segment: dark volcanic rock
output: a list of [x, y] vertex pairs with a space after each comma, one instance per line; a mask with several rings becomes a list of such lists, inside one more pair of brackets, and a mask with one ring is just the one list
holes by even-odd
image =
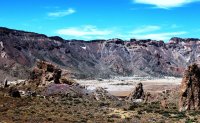
[[55, 84], [59, 84], [60, 82], [61, 75], [62, 71], [61, 69], [55, 69], [53, 74], [54, 82]]
[[59, 37], [48, 37], [42, 34], [28, 32], [8, 29], [6, 28], [0, 28], [0, 59], [1, 61], [0, 66], [0, 70], [5, 71], [11, 76], [20, 77], [25, 76], [29, 72], [24, 72], [35, 65], [37, 59], [44, 60], [61, 67], [71, 72], [71, 75], [75, 76], [79, 78], [107, 78], [113, 76], [130, 76], [134, 75], [145, 76], [182, 76], [185, 69], [188, 65], [194, 62], [199, 62], [200, 60], [199, 53], [200, 55], [200, 43], [199, 39], [191, 39], [172, 38], [169, 43], [164, 43], [163, 41], [145, 40], [140, 40], [132, 39], [129, 41], [124, 41], [120, 39], [102, 40], [84, 41], [80, 40], [70, 40], [66, 41]]
[[191, 110], [199, 110], [200, 106], [200, 69], [196, 64], [192, 64], [194, 65], [189, 66], [187, 70], [186, 71], [181, 84], [180, 93], [180, 97], [181, 95], [179, 102], [179, 109], [180, 111]]

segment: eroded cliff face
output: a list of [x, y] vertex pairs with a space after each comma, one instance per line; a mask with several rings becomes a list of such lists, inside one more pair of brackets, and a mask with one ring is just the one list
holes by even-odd
[[[124, 41], [119, 39], [105, 40], [82, 41], [78, 40], [65, 40], [59, 37], [48, 37], [44, 35], [35, 33], [13, 30], [5, 28], [0, 28], [0, 52], [1, 56], [0, 61], [1, 71], [5, 69], [6, 66], [9, 66], [9, 68], [14, 69], [13, 66], [17, 66], [21, 69], [28, 69], [34, 66], [37, 59], [44, 60], [60, 66], [62, 69], [67, 69], [70, 74], [76, 77], [81, 78], [104, 78], [112, 76], [130, 76], [134, 75], [145, 76], [181, 76], [185, 69], [185, 67], [194, 62], [200, 61], [200, 39], [190, 39], [172, 38], [167, 44], [162, 41], [144, 40], [138, 40], [132, 39], [129, 41]], [[8, 72], [9, 76], [11, 74]]]

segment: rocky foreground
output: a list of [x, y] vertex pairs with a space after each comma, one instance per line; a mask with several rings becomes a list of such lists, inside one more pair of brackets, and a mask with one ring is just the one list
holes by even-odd
[[65, 72], [77, 78], [88, 78], [92, 79], [101, 78], [109, 78], [112, 76], [131, 76], [135, 75], [144, 76], [155, 76], [159, 77], [168, 76], [175, 76], [181, 77], [186, 67], [192, 63], [200, 61], [200, 40], [192, 38], [185, 39], [179, 38], [172, 38], [167, 44], [162, 41], [148, 40], [139, 40], [133, 39], [126, 41], [120, 39], [102, 40], [83, 41], [81, 40], [65, 40], [59, 37], [47, 37], [46, 35], [4, 28], [0, 28], [0, 80], [3, 81], [6, 77], [12, 80], [19, 79], [24, 79], [28, 77], [31, 70], [30, 69], [35, 65], [37, 60], [44, 60], [57, 65], [63, 69], [68, 70]]
[[0, 122], [17, 122], [21, 123], [28, 122], [70, 122], [85, 122], [90, 123], [97, 122], [101, 123], [112, 122], [148, 123], [151, 122], [159, 123], [157, 122], [165, 123], [178, 122], [182, 123], [189, 122], [200, 122], [199, 102], [200, 100], [199, 92], [200, 88], [199, 83], [200, 68], [195, 64], [188, 67], [183, 78], [180, 88], [176, 88], [168, 90], [163, 90], [163, 92], [157, 93], [152, 93], [145, 90], [142, 83], [139, 83], [128, 97], [122, 98], [111, 95], [107, 91], [102, 88], [97, 88], [94, 90], [89, 90], [84, 86], [82, 86], [72, 79], [62, 74], [63, 71], [58, 67], [50, 63], [42, 61], [38, 61], [36, 65], [31, 72], [31, 76], [27, 80], [18, 82], [11, 82], [5, 80], [0, 89]]

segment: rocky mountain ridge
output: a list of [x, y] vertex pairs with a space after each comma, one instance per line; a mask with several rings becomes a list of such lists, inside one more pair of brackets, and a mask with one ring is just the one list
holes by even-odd
[[142, 76], [182, 76], [183, 73], [186, 67], [192, 63], [196, 62], [198, 64], [200, 60], [200, 39], [196, 39], [192, 38], [184, 39], [175, 37], [170, 40], [169, 43], [147, 39], [148, 40], [142, 40], [130, 39], [130, 41], [124, 41], [120, 39], [100, 40], [85, 41], [81, 40], [65, 40], [57, 36], [53, 37], [47, 37], [46, 35], [29, 32], [14, 30], [6, 28], [1, 27], [0, 30], [0, 68], [1, 78], [4, 80], [5, 76], [10, 77], [23, 78], [28, 77], [29, 69], [33, 67], [38, 59], [50, 62], [59, 66], [63, 69], [68, 70], [65, 72], [77, 78], [107, 78], [113, 76], [131, 76], [135, 75]]

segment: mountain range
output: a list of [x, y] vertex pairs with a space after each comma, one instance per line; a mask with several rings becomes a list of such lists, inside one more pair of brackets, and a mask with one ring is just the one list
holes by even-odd
[[62, 38], [57, 36], [51, 37], [41, 34], [30, 32], [16, 30], [0, 27], [0, 77], [2, 80], [6, 78], [18, 78], [23, 79], [28, 77], [30, 69], [33, 68], [37, 60], [47, 61], [56, 65], [57, 65], [66, 71], [64, 72], [72, 76], [78, 78], [109, 78], [113, 76], [152, 76], [157, 77], [170, 76], [181, 77], [186, 67], [192, 63], [200, 63], [200, 39], [194, 38], [187, 38], [185, 39], [176, 37], [172, 38], [166, 43], [163, 41], [157, 41], [149, 39], [143, 40], [132, 39], [124, 41], [120, 39], [100, 40], [82, 41], [84, 40], [65, 40]]

